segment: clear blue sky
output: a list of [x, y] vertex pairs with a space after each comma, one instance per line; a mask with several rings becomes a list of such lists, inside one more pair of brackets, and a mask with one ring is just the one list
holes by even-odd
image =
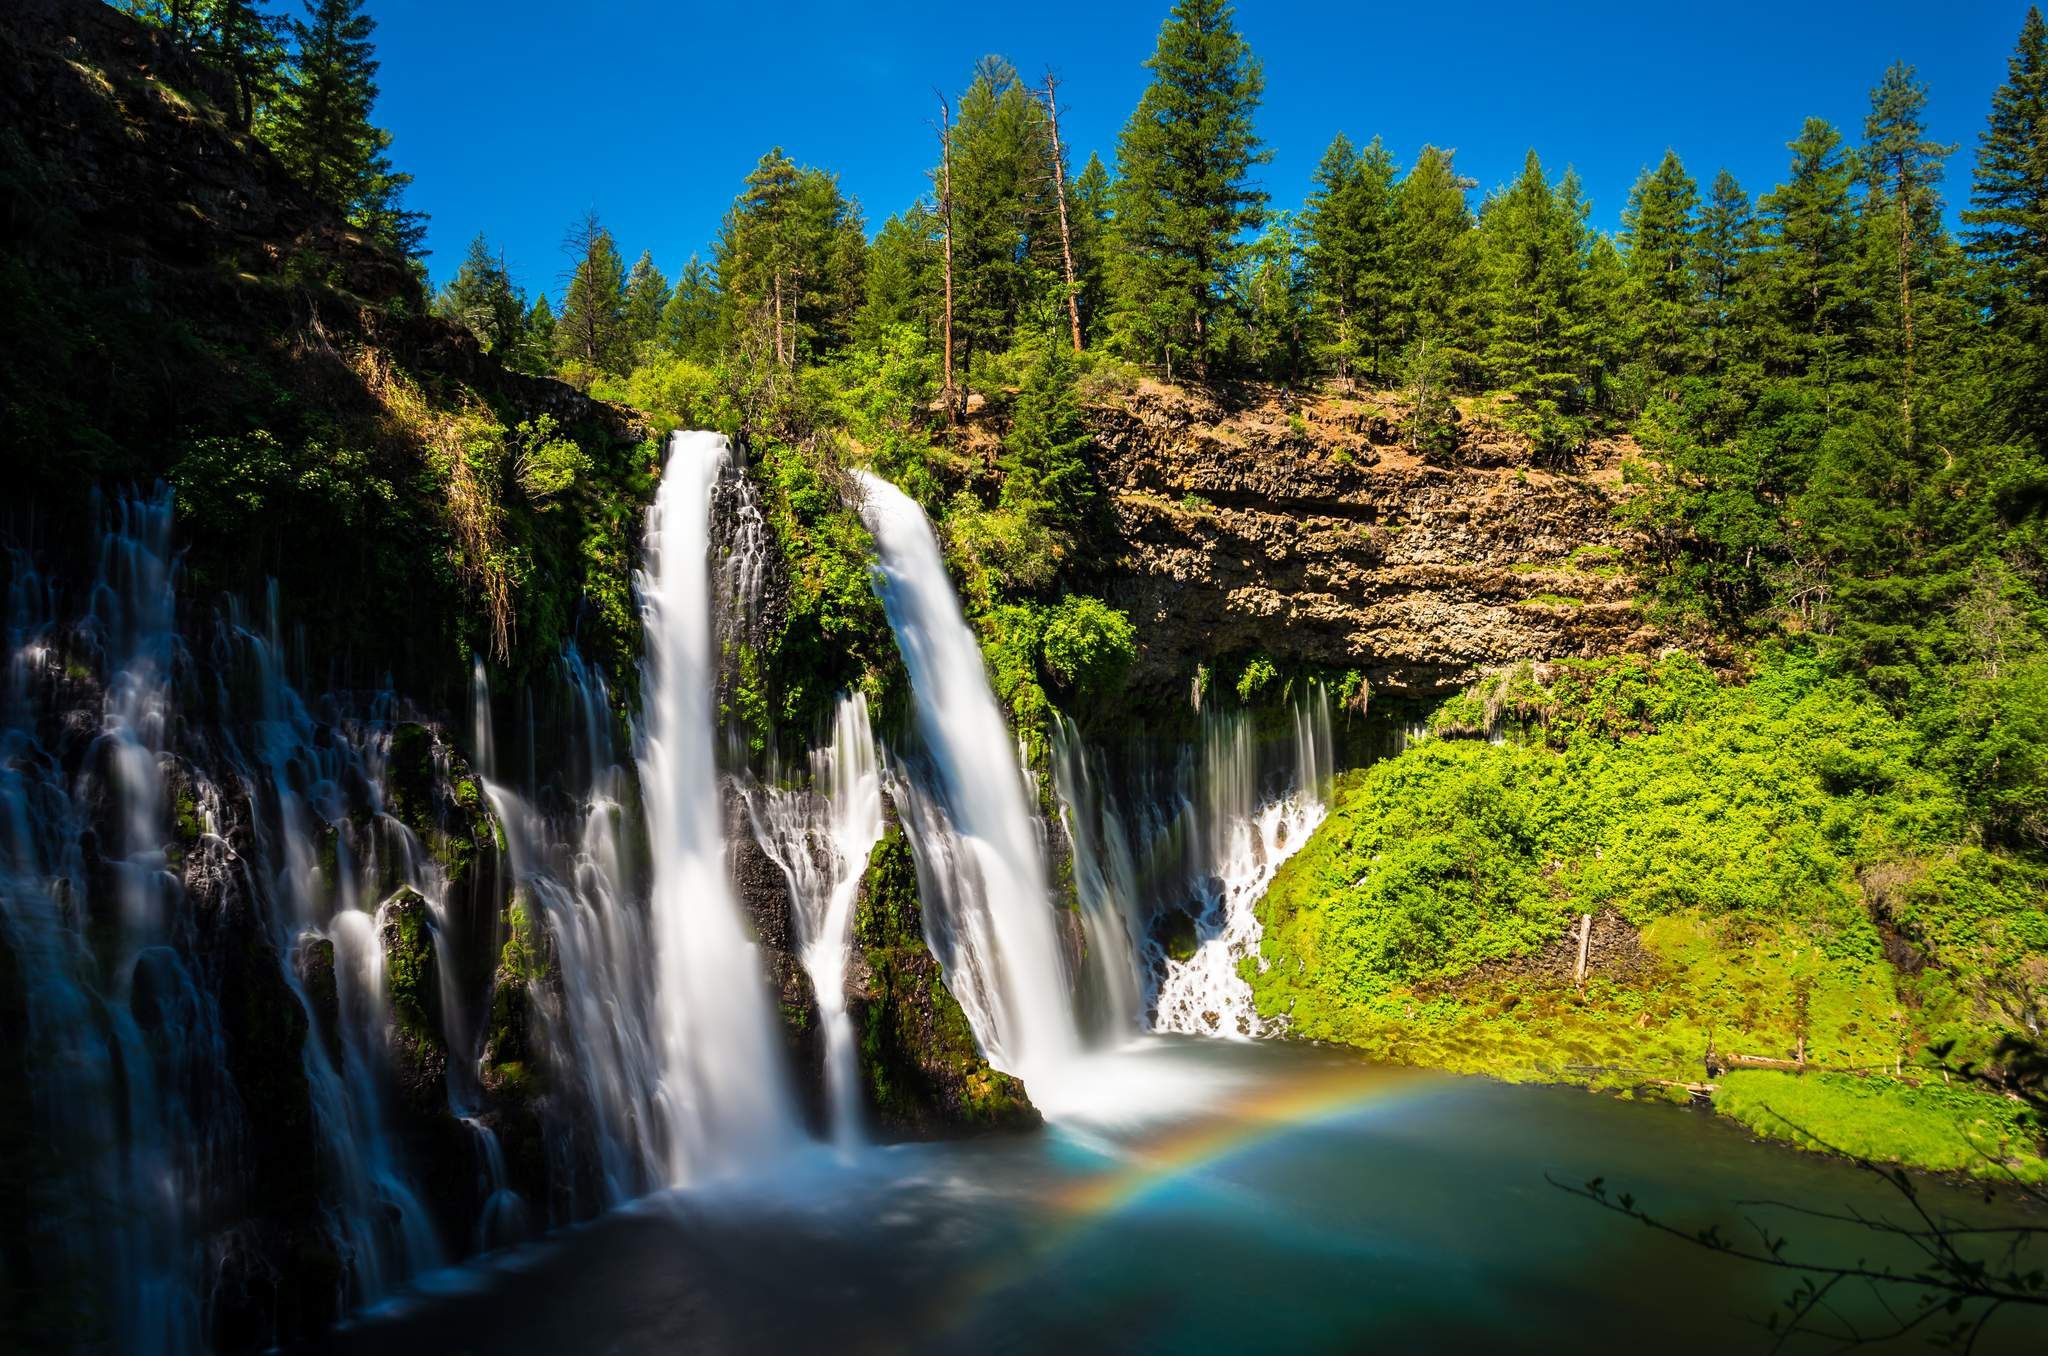
[[[559, 294], [564, 228], [587, 208], [597, 209], [630, 260], [648, 248], [671, 279], [693, 251], [704, 251], [745, 173], [770, 145], [838, 174], [874, 226], [923, 192], [934, 148], [935, 87], [958, 91], [983, 53], [1004, 54], [1030, 79], [1050, 63], [1062, 78], [1062, 123], [1077, 166], [1093, 148], [1112, 164], [1116, 133], [1137, 99], [1167, 0], [1013, 0], [1009, 3], [666, 3], [650, 0], [370, 0], [383, 64], [378, 118], [395, 133], [395, 161], [417, 177], [409, 202], [431, 214], [431, 271], [443, 280], [479, 229], [503, 249], [520, 285]], [[1911, 61], [1929, 86], [1932, 133], [1962, 147], [1948, 174], [1951, 202], [1966, 192], [1970, 153], [2026, 11], [2024, 0], [1727, 3], [1382, 3], [1242, 0], [1237, 18], [1266, 70], [1260, 131], [1275, 154], [1260, 174], [1277, 207], [1298, 208], [1319, 155], [1338, 129], [1361, 141], [1379, 133], [1405, 166], [1425, 142], [1456, 147], [1458, 166], [1487, 189], [1514, 175], [1532, 145], [1554, 173], [1573, 163], [1593, 196], [1595, 224], [1613, 230], [1631, 182], [1670, 145], [1704, 184], [1724, 164], [1756, 195], [1776, 184], [1802, 118], [1819, 114], [1858, 139], [1869, 90], [1891, 60]]]

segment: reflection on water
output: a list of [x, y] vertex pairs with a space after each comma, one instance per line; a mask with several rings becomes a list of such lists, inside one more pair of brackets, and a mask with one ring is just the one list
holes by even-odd
[[[1120, 1066], [1172, 1114], [1100, 1120], [1062, 1123], [1040, 1134], [872, 1149], [849, 1163], [824, 1151], [767, 1179], [660, 1197], [540, 1246], [435, 1281], [335, 1337], [329, 1349], [386, 1356], [449, 1351], [634, 1353], [763, 1350], [1022, 1352], [1643, 1348], [1690, 1351], [1769, 1348], [1761, 1323], [1786, 1293], [1785, 1278], [1652, 1233], [1548, 1185], [1603, 1175], [1679, 1225], [1744, 1229], [1745, 1198], [1898, 1212], [1898, 1198], [1851, 1166], [1754, 1143], [1727, 1123], [1676, 1108], [1367, 1065], [1334, 1050], [1154, 1040], [1103, 1063], [1105, 1086]], [[1779, 1213], [1769, 1221], [1811, 1255], [1875, 1256], [1869, 1235]], [[1979, 1350], [2039, 1350], [2042, 1334], [2017, 1315], [1995, 1320]], [[1975, 1194], [1930, 1183], [1926, 1197], [1939, 1210], [1982, 1212]]]

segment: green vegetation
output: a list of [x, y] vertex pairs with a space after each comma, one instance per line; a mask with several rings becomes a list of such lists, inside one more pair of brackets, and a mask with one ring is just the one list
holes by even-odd
[[442, 1042], [436, 958], [425, 899], [406, 888], [383, 906], [382, 943], [384, 951], [384, 986], [395, 1028], [410, 1042], [421, 1047], [438, 1047]]
[[[661, 456], [604, 406], [550, 420], [501, 363], [633, 408], [645, 434], [712, 426], [744, 440], [787, 577], [760, 634], [735, 655], [727, 709], [761, 747], [807, 740], [850, 687], [900, 716], [901, 668], [874, 592], [848, 468], [885, 475], [931, 513], [1002, 703], [1040, 761], [1056, 705], [1086, 717], [1113, 711], [1138, 648], [1132, 622], [1096, 597], [1115, 531], [1098, 486], [1088, 404], [1122, 400], [1146, 374], [1211, 381], [1227, 401], [1243, 381], [1389, 388], [1409, 450], [1454, 475], [1472, 423], [1508, 428], [1521, 459], [1564, 475], [1595, 438], [1633, 437], [1626, 518], [1644, 535], [1648, 621], [1701, 656], [1746, 655], [1739, 678], [1687, 659], [1521, 666], [1493, 675], [1434, 713], [1435, 739], [1345, 782], [1326, 829], [1282, 871], [1268, 899], [1259, 1002], [1303, 1033], [1446, 1066], [1630, 1087], [1701, 1079], [1710, 1053], [1805, 1060], [1828, 1077], [1729, 1080], [1727, 1107], [1761, 1129], [1773, 1086], [1844, 1144], [1874, 1101], [1914, 1161], [1932, 1163], [1933, 1049], [1986, 1060], [2003, 1032], [2039, 1032], [2048, 1010], [2048, 247], [2048, 26], [2030, 9], [1975, 153], [1960, 236], [1942, 194], [1953, 148], [1932, 142], [1913, 68], [1878, 72], [1861, 129], [1788, 119], [1783, 182], [1754, 196], [1724, 170], [1704, 184], [1669, 152], [1633, 188], [1616, 236], [1597, 231], [1582, 184], [1537, 159], [1483, 198], [1437, 146], [1399, 166], [1381, 142], [1332, 141], [1299, 214], [1274, 208], [1256, 181], [1263, 71], [1222, 0], [1178, 0], [1111, 163], [1072, 169], [1050, 96], [992, 57], [941, 107], [931, 196], [888, 216], [874, 236], [832, 172], [769, 150], [675, 286], [589, 214], [572, 230], [567, 289], [528, 299], [480, 237], [431, 306], [493, 358], [459, 381], [421, 356], [445, 341], [407, 254], [417, 237], [372, 112], [375, 64], [359, 0], [314, 0], [287, 40], [256, 4], [131, 5], [230, 78], [236, 113], [359, 237], [283, 241], [283, 262], [224, 256], [208, 306], [168, 305], [148, 275], [79, 265], [64, 169], [0, 136], [0, 177], [25, 202], [23, 247], [0, 265], [0, 366], [9, 442], [46, 487], [168, 472], [198, 541], [189, 563], [204, 587], [274, 575], [318, 633], [382, 659], [391, 615], [431, 615], [425, 645], [530, 668], [575, 639], [630, 701], [637, 637], [629, 586], [632, 535]], [[1248, 703], [1285, 702], [1292, 676], [1270, 655], [1208, 656], [1203, 688]], [[1601, 939], [1584, 987], [1570, 982], [1569, 928], [1592, 913]], [[126, 112], [167, 96], [83, 68]], [[1212, 521], [1224, 511], [1177, 486], [1152, 506]], [[306, 360], [302, 298], [340, 363]], [[1559, 577], [1531, 606], [1569, 609], [1590, 593]], [[1583, 575], [1636, 570], [1588, 551], [1570, 562]], [[166, 373], [94, 387], [75, 373]]]
[[[1768, 653], [1743, 685], [1726, 685], [1688, 656], [1520, 667], [1477, 686], [1437, 711], [1440, 734], [1494, 734], [1501, 742], [1438, 737], [1343, 781], [1327, 823], [1279, 872], [1259, 911], [1266, 930], [1260, 965], [1246, 967], [1261, 1009], [1301, 1036], [1344, 1041], [1392, 1058], [1519, 1078], [1557, 1078], [1622, 1089], [1703, 1080], [1713, 1060], [1761, 1056], [1849, 1074], [1902, 1071], [1909, 1083], [1928, 1084], [1949, 1052], [1982, 1061], [2005, 1031], [2025, 1031], [2048, 998], [2048, 872], [2033, 860], [1985, 849], [1968, 794], [1931, 756], [1929, 731], [1891, 716], [1847, 668], [1806, 646]], [[1849, 1137], [1854, 1101], [1807, 1092], [1775, 1109], [1792, 1121], [1811, 1111], [1811, 1135]], [[2021, 1126], [1981, 1093], [1957, 1090], [1948, 1101], [1902, 1100], [1899, 1114], [1925, 1117], [1963, 1097], [2000, 1126]], [[1600, 919], [1585, 984], [1572, 983], [1580, 916]], [[1774, 1134], [1755, 1093], [1736, 1094], [1744, 1123]], [[1871, 1084], [1870, 1098], [1907, 1083]]]
[[2023, 1103], [1983, 1095], [1980, 1091], [1932, 1083], [1907, 1083], [1880, 1075], [1863, 1078], [1821, 1073], [1801, 1076], [1744, 1069], [1724, 1075], [1715, 1098], [1716, 1109], [1763, 1135], [1882, 1163], [1895, 1163], [2002, 1179], [2011, 1171], [2028, 1181], [2048, 1181], [2048, 1161], [2040, 1156], [2040, 1127], [2029, 1118]]

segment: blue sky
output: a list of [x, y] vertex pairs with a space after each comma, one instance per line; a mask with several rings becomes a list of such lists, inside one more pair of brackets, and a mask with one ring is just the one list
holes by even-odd
[[[671, 279], [693, 251], [704, 251], [742, 178], [763, 151], [779, 143], [798, 161], [836, 171], [874, 226], [922, 193], [934, 146], [935, 87], [957, 92], [983, 53], [1002, 53], [1031, 78], [1050, 64], [1060, 74], [1063, 129], [1078, 165], [1091, 148], [1112, 162], [1116, 133], [1138, 97], [1167, 0], [1003, 3], [663, 3], [651, 0], [370, 0], [383, 64], [378, 118], [394, 132], [397, 164], [417, 177], [409, 202], [432, 215], [430, 269], [445, 279], [478, 229], [503, 249], [519, 283], [559, 294], [564, 229], [587, 208], [596, 208], [630, 259], [648, 248]], [[1405, 166], [1425, 142], [1456, 147], [1458, 166], [1487, 189], [1514, 175], [1532, 145], [1554, 172], [1575, 164], [1593, 198], [1595, 224], [1613, 230], [1632, 180], [1670, 145], [1703, 183], [1724, 163], [1757, 195], [1776, 183], [1802, 118], [1819, 114], [1858, 138], [1870, 88], [1891, 60], [1911, 61], [1929, 86], [1932, 133], [1962, 147], [1948, 175], [1951, 200], [1966, 192], [1969, 156], [2025, 14], [2025, 0], [1687, 5], [1662, 2], [1552, 4], [1448, 0], [1423, 5], [1243, 0], [1237, 18], [1266, 70], [1260, 129], [1274, 156], [1259, 173], [1277, 207], [1298, 208], [1319, 155], [1338, 129], [1361, 141], [1379, 133]]]

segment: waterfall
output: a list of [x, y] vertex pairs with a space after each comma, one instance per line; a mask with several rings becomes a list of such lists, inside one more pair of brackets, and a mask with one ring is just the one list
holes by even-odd
[[837, 708], [830, 746], [812, 751], [809, 788], [769, 788], [755, 797], [757, 838], [788, 880], [801, 946], [800, 959], [816, 997], [824, 1029], [827, 1100], [833, 1139], [844, 1148], [861, 1140], [862, 1097], [853, 1031], [846, 1003], [846, 969], [851, 945], [854, 906], [868, 858], [883, 834], [882, 773], [864, 694], [842, 696]]
[[163, 769], [174, 672], [183, 655], [171, 622], [176, 561], [170, 549], [171, 495], [161, 486], [153, 496], [123, 499], [101, 523], [99, 574], [75, 640], [105, 666], [106, 679], [78, 781], [66, 777], [64, 741], [71, 735], [54, 694], [81, 683], [59, 635], [59, 590], [22, 554], [10, 555], [7, 680], [0, 749], [0, 932], [23, 1003], [26, 1099], [39, 1161], [20, 1175], [33, 1195], [28, 1214], [51, 1222], [44, 1237], [60, 1275], [105, 1277], [109, 1346], [144, 1353], [191, 1352], [201, 1341], [200, 1210], [210, 1177], [233, 1147], [238, 1127], [220, 1071], [218, 1009], [194, 974], [182, 931], [181, 886], [165, 847], [168, 808]]
[[[336, 1190], [330, 1216], [356, 1303], [378, 1299], [394, 1281], [442, 1261], [441, 1249], [394, 1138], [382, 1092], [392, 1081], [387, 1049], [389, 1014], [383, 983], [383, 906], [399, 886], [414, 889], [434, 909], [446, 886], [409, 829], [383, 812], [380, 782], [389, 739], [388, 698], [380, 699], [376, 718], [321, 731], [286, 676], [273, 599], [266, 630], [259, 632], [232, 610], [213, 659], [223, 759], [240, 783], [240, 794], [258, 807], [243, 857], [268, 908], [283, 978], [315, 1028], [300, 1048], [301, 1065], [310, 1091], [321, 1162]], [[335, 1009], [323, 1015], [309, 998], [302, 967], [316, 950], [331, 958]], [[356, 838], [344, 789], [350, 783], [369, 790], [368, 832]], [[330, 835], [333, 864], [322, 863], [317, 840]]]
[[1248, 959], [1258, 964], [1262, 931], [1254, 909], [1281, 864], [1305, 843], [1326, 813], [1325, 797], [1333, 765], [1329, 701], [1319, 684], [1294, 705], [1287, 763], [1277, 784], [1261, 784], [1261, 758], [1248, 713], [1240, 711], [1205, 716], [1199, 777], [1196, 949], [1186, 960], [1165, 960], [1154, 1005], [1156, 1030], [1251, 1039], [1265, 1032], [1239, 967]]
[[1141, 986], [1145, 903], [1129, 832], [1109, 781], [1083, 742], [1077, 725], [1057, 715], [1053, 731], [1054, 782], [1059, 798], [1059, 817], [1072, 845], [1076, 894], [1083, 912], [1088, 939], [1088, 995], [1098, 1006], [1098, 1026], [1105, 1035], [1136, 1032], [1143, 1021]]
[[[527, 995], [544, 1028], [534, 1035], [549, 1051], [549, 1066], [573, 1085], [572, 1103], [585, 1115], [598, 1178], [595, 1200], [569, 1202], [568, 1219], [593, 1208], [617, 1206], [667, 1179], [659, 1100], [662, 1069], [646, 902], [625, 847], [623, 828], [632, 812], [630, 772], [619, 761], [611, 734], [611, 699], [601, 673], [571, 646], [559, 669], [570, 710], [563, 785], [549, 789], [568, 803], [559, 813], [545, 813], [531, 797], [486, 776], [482, 783], [505, 837], [514, 883], [514, 908], [537, 933], [544, 925], [561, 977], [559, 992], [545, 987]], [[474, 735], [482, 762], [493, 744], [487, 679], [480, 664], [473, 678]], [[557, 1144], [556, 1158], [568, 1158], [572, 1145]]]
[[678, 1183], [737, 1168], [795, 1139], [797, 1119], [759, 957], [743, 925], [725, 863], [720, 788], [714, 752], [715, 656], [711, 613], [710, 512], [713, 487], [730, 462], [729, 444], [717, 433], [678, 432], [647, 526], [645, 570], [636, 577], [647, 644], [642, 674], [647, 713], [638, 752], [653, 861], [653, 915], [662, 1075], [660, 1095], [669, 1134], [668, 1179]]
[[864, 471], [855, 473], [863, 492], [861, 511], [879, 550], [876, 584], [910, 676], [917, 723], [927, 756], [912, 763], [904, 812], [924, 873], [937, 885], [937, 900], [927, 899], [927, 928], [936, 953], [990, 1063], [1023, 1078], [1034, 1092], [1079, 1050], [1043, 855], [1015, 744], [994, 697], [975, 638], [964, 620], [934, 534], [919, 507], [896, 487]]

